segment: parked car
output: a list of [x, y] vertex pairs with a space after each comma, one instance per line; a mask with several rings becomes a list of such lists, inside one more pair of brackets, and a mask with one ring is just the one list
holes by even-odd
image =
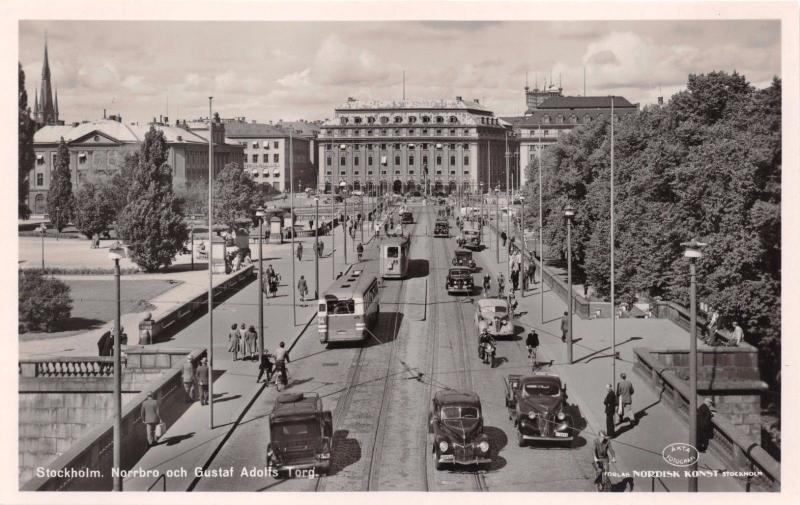
[[432, 401], [432, 409], [429, 416], [429, 422], [433, 436], [433, 444], [432, 451], [435, 456], [435, 468], [442, 471], [445, 465], [491, 465], [491, 446], [489, 438], [484, 429], [480, 399], [478, 395], [471, 391], [460, 391], [448, 389], [437, 391]]
[[331, 411], [323, 411], [322, 401], [317, 393], [282, 393], [278, 397], [269, 418], [269, 442], [267, 446], [266, 465], [279, 473], [288, 472], [290, 476], [309, 476], [308, 472], [327, 473], [330, 466], [333, 438], [333, 424]]
[[472, 270], [468, 267], [454, 267], [449, 269], [446, 281], [446, 285], [448, 294], [456, 293], [471, 294], [474, 288], [474, 280], [472, 276]]
[[511, 338], [514, 334], [514, 325], [510, 318], [510, 313], [507, 299], [501, 298], [486, 298], [478, 300], [475, 310], [475, 323], [479, 335], [485, 328], [493, 338]]
[[408, 211], [404, 211], [400, 213], [401, 222], [404, 224], [413, 224], [413, 216], [412, 212]]
[[449, 224], [446, 218], [442, 219], [438, 219], [435, 223], [434, 232], [434, 237], [442, 237], [449, 238]]
[[506, 390], [506, 404], [509, 414], [509, 418], [513, 421], [518, 445], [522, 447], [530, 440], [553, 441], [571, 443], [574, 437], [574, 423], [567, 410], [567, 402], [566, 385], [562, 383], [558, 375], [550, 373], [538, 373], [528, 376], [513, 374], [507, 376], [504, 381]]

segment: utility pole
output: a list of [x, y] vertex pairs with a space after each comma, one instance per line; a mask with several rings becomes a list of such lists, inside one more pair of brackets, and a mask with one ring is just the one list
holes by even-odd
[[292, 293], [293, 299], [292, 303], [293, 311], [293, 321], [295, 326], [297, 325], [296, 308], [296, 274], [294, 257], [295, 251], [295, 236], [296, 232], [294, 224], [294, 187], [293, 164], [293, 141], [292, 130], [290, 127], [289, 132], [289, 153], [290, 175], [290, 220], [291, 240], [292, 262]]
[[214, 170], [213, 137], [212, 103], [213, 97], [209, 96], [209, 148], [208, 155], [209, 159], [208, 180], [208, 235], [209, 239], [208, 262], [209, 279], [208, 300], [208, 329], [209, 337], [208, 360], [208, 384], [209, 406], [209, 425], [210, 429], [214, 429], [213, 412], [213, 300], [213, 186]]

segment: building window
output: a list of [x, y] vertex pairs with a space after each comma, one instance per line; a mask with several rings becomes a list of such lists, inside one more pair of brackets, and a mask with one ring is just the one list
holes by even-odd
[[455, 175], [456, 171], [455, 173], [455, 170], [451, 170], [450, 173], [450, 175]]
[[371, 150], [373, 147], [373, 145], [371, 144], [366, 144], [366, 148], [367, 150]]
[[45, 163], [44, 156], [42, 155], [36, 155], [36, 161], [37, 165], [42, 165]]
[[355, 175], [359, 175], [360, 172], [357, 170], [352, 173]]
[[371, 170], [366, 173], [369, 175], [373, 175], [373, 170], [372, 172]]
[[394, 161], [395, 165], [400, 165], [400, 156], [395, 156], [395, 160]]
[[426, 123], [430, 123], [430, 117], [428, 116], [422, 116], [422, 122], [428, 124]]
[[456, 130], [454, 129], [450, 129], [449, 135], [450, 134], [451, 136], [455, 136], [456, 134]]
[[469, 175], [469, 170], [464, 170], [464, 175]]
[[436, 164], [437, 166], [442, 164], [442, 158], [441, 156], [437, 156], [436, 159]]
[[443, 123], [444, 123], [444, 118], [441, 116], [437, 116], [436, 119], [436, 123], [440, 124]]
[[402, 117], [400, 116], [395, 116], [394, 119], [394, 123], [398, 124], [402, 122]]
[[43, 186], [44, 184], [44, 174], [39, 173], [39, 174], [36, 175], [36, 185], [39, 186]]
[[368, 156], [368, 166], [372, 166], [373, 164], [373, 158], [372, 156]]
[[450, 165], [452, 166], [456, 164], [456, 157], [454, 156], [450, 156]]
[[414, 165], [414, 156], [409, 156], [409, 165]]
[[340, 165], [345, 165], [346, 163], [346, 159], [343, 155], [340, 159]]
[[441, 170], [437, 170], [436, 173], [437, 175], [441, 175], [442, 173], [442, 171]]
[[463, 160], [463, 164], [464, 166], [468, 166], [469, 164], [469, 158], [468, 156], [464, 156]]
[[395, 174], [398, 175], [400, 174], [400, 170], [395, 170]]
[[273, 162], [278, 163], [279, 161], [279, 153], [278, 155], [277, 153], [273, 155]]
[[259, 155], [257, 154], [253, 154], [252, 157], [252, 162], [254, 163], [258, 163], [259, 157]]
[[415, 116], [411, 116], [408, 118], [408, 122], [412, 124], [416, 122], [417, 121], [417, 117]]
[[380, 149], [384, 151], [386, 150], [386, 144], [380, 144]]
[[442, 130], [440, 129], [436, 129], [435, 132], [436, 135], [438, 136], [442, 135]]
[[428, 135], [428, 131], [427, 129], [423, 129], [422, 131], [422, 135], [426, 136]]
[[[273, 147], [276, 149], [280, 148], [279, 147], [279, 143], [278, 141], [274, 141], [273, 143]], [[278, 159], [274, 160], [277, 161], [277, 160]]]
[[395, 129], [394, 131], [394, 135], [397, 136], [401, 136], [401, 130], [399, 129]]
[[359, 157], [355, 157], [353, 158], [354, 162], [354, 166], [358, 166], [359, 164]]
[[326, 170], [326, 175], [332, 175], [332, 171], [328, 170], [327, 172]]
[[326, 150], [330, 150], [332, 149], [332, 145], [330, 144], [326, 144], [325, 146]]
[[331, 166], [332, 164], [332, 159], [329, 155], [329, 158], [328, 156], [326, 160], [327, 162], [327, 166]]
[[427, 165], [428, 161], [428, 157], [427, 155], [423, 155], [422, 160], [423, 165]]
[[340, 173], [340, 175], [345, 175], [346, 173], [346, 171], [345, 170], [341, 170]]
[[387, 173], [388, 172], [384, 170], [382, 171], [381, 172], [382, 175], [386, 175]]
[[456, 145], [454, 144], [449, 144], [449, 148], [450, 150], [454, 150], [456, 149]]
[[470, 149], [469, 148], [469, 144], [463, 144], [463, 146], [462, 146], [464, 150]]

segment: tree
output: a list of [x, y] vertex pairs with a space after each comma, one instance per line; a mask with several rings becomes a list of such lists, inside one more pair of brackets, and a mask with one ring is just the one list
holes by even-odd
[[27, 93], [25, 87], [25, 75], [20, 62], [19, 67], [18, 87], [19, 85], [18, 100], [18, 214], [20, 219], [26, 219], [30, 217], [31, 212], [27, 204], [29, 192], [29, 178], [35, 163], [35, 156], [33, 144], [33, 137], [35, 130], [35, 122], [31, 119], [27, 101]]
[[71, 314], [72, 304], [69, 286], [63, 282], [50, 276], [46, 276], [41, 270], [25, 269], [18, 270], [19, 296], [18, 314], [21, 327], [21, 331], [52, 331], [56, 324], [69, 318]]
[[128, 245], [131, 258], [137, 265], [149, 272], [155, 271], [171, 264], [177, 254], [183, 250], [189, 233], [183, 218], [182, 201], [173, 193], [171, 169], [166, 162], [168, 149], [163, 132], [151, 127], [146, 135], [138, 156], [138, 162], [129, 177], [129, 200], [123, 209], [118, 220], [118, 229]]
[[63, 230], [69, 223], [72, 219], [73, 213], [74, 197], [72, 192], [71, 173], [69, 163], [69, 151], [62, 136], [58, 149], [56, 159], [56, 164], [53, 170], [47, 201], [47, 208], [50, 220], [59, 232]]
[[183, 201], [186, 214], [201, 216], [207, 216], [208, 198], [208, 188], [206, 180], [199, 180], [176, 188], [176, 193]]
[[218, 174], [214, 182], [213, 199], [215, 221], [223, 223], [231, 229], [237, 228], [237, 221], [246, 219], [251, 221], [255, 219], [255, 214], [260, 202], [259, 193], [256, 183], [235, 163], [230, 163]]
[[92, 238], [95, 234], [99, 234], [105, 231], [112, 222], [115, 216], [114, 208], [108, 198], [107, 189], [105, 194], [103, 187], [92, 182], [85, 182], [81, 186], [76, 195], [74, 217], [75, 225], [80, 232], [84, 234], [87, 238]]

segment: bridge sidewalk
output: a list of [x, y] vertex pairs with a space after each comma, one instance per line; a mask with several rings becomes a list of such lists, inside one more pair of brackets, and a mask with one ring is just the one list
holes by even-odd
[[[625, 472], [653, 470], [660, 471], [680, 471], [681, 478], [663, 478], [655, 483], [655, 490], [687, 491], [688, 481], [683, 475], [683, 469], [668, 465], [660, 455], [667, 444], [688, 441], [688, 427], [668, 406], [661, 402], [659, 394], [633, 373], [633, 347], [679, 346], [688, 345], [688, 334], [670, 321], [661, 319], [616, 319], [616, 339], [618, 355], [615, 374], [626, 373], [634, 385], [633, 410], [640, 422], [630, 430], [625, 424], [618, 427], [618, 434], [612, 443], [617, 455], [617, 471]], [[611, 319], [582, 320], [576, 316], [573, 321], [574, 348], [573, 357], [575, 364], [567, 365], [566, 345], [561, 342], [560, 319], [567, 305], [545, 285], [544, 290], [544, 321], [541, 316], [542, 285], [540, 281], [521, 298], [517, 292], [521, 316], [516, 323], [524, 327], [523, 340], [532, 327], [539, 333], [541, 344], [538, 363], [551, 362], [551, 369], [568, 384], [568, 395], [586, 410], [581, 413], [587, 418], [588, 428], [581, 433], [590, 445], [601, 428], [605, 428], [604, 400], [606, 383], [612, 383]], [[732, 478], [699, 478], [699, 490], [704, 491], [742, 491], [742, 485]], [[501, 248], [500, 263], [495, 260], [494, 242], [479, 255], [494, 278], [502, 271], [506, 276], [507, 258]], [[699, 469], [725, 470], [724, 463], [707, 453], [700, 456]], [[635, 490], [650, 491], [652, 482], [651, 478], [634, 478]]]

